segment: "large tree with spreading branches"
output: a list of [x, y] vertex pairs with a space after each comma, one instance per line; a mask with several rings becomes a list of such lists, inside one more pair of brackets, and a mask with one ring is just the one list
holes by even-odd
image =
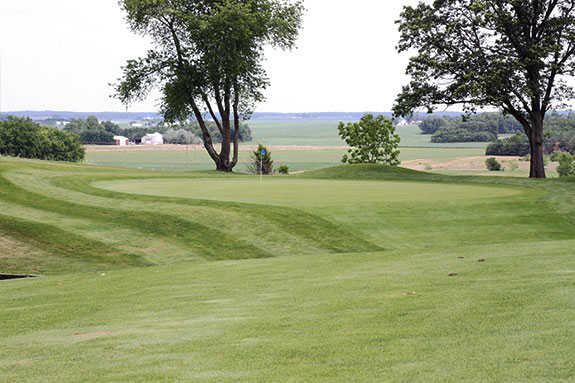
[[554, 109], [565, 107], [574, 97], [573, 89], [566, 80], [575, 73], [575, 0], [436, 0], [405, 7], [398, 22], [401, 35], [398, 52], [418, 51], [416, 55], [411, 58], [407, 70], [412, 79], [399, 96], [394, 107], [395, 114], [399, 116], [409, 115], [416, 109], [423, 107], [432, 112], [438, 107], [462, 104], [466, 112], [472, 113], [482, 108], [495, 107], [516, 118], [522, 125], [530, 143], [531, 155], [530, 178], [546, 178], [543, 155], [543, 127], [546, 113]]
[[[290, 49], [294, 46], [301, 27], [303, 7], [299, 1], [291, 2], [280, 0], [120, 0], [131, 30], [151, 38], [155, 47], [144, 57], [129, 61], [123, 69], [123, 76], [115, 86], [115, 94], [125, 105], [144, 99], [155, 86], [160, 86], [162, 93], [161, 111], [166, 121], [173, 122], [194, 118], [202, 129], [203, 144], [219, 171], [231, 172], [238, 161], [239, 126], [242, 120], [250, 119], [254, 104], [264, 99], [263, 93], [269, 82], [262, 64], [265, 46], [269, 46]], [[221, 149], [217, 151], [207, 126], [208, 119], [214, 121], [222, 137]]]

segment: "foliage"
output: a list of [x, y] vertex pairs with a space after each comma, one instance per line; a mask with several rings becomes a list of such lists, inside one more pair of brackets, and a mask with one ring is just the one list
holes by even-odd
[[30, 119], [24, 118], [9, 117], [4, 121], [0, 123], [0, 155], [45, 160], [77, 162], [83, 160], [85, 156], [85, 152], [76, 135], [70, 134], [51, 127], [41, 126]]
[[85, 119], [78, 118], [76, 119], [72, 119], [68, 125], [64, 129], [64, 131], [78, 135], [82, 144], [87, 145], [111, 145], [115, 144], [114, 136], [120, 134], [121, 130], [119, 126], [111, 121], [99, 122], [98, 118], [94, 116], [89, 116]]
[[289, 166], [285, 164], [283, 164], [279, 166], [278, 171], [279, 174], [288, 175], [289, 175]]
[[513, 135], [514, 136], [493, 142], [486, 149], [486, 155], [507, 156], [524, 156], [528, 155], [530, 151], [528, 139], [525, 136], [520, 134]]
[[469, 142], [487, 142], [494, 141], [498, 138], [496, 135], [490, 132], [483, 132], [485, 131], [476, 132], [463, 129], [455, 128], [441, 128], [435, 132], [431, 139], [431, 143], [446, 143]]
[[[238, 163], [240, 121], [249, 118], [256, 102], [263, 100], [263, 92], [268, 85], [268, 79], [262, 64], [264, 57], [264, 48], [269, 45], [290, 50], [295, 44], [301, 24], [303, 7], [299, 1], [292, 3], [279, 0], [200, 0], [192, 2], [185, 0], [120, 0], [132, 30], [153, 39], [155, 48], [145, 57], [128, 61], [122, 78], [116, 86], [116, 96], [126, 104], [145, 98], [153, 87], [158, 86], [162, 89], [162, 102], [161, 111], [167, 122], [184, 121], [191, 117], [195, 118], [202, 132], [202, 143], [216, 165], [217, 170], [230, 172]], [[217, 126], [222, 138], [221, 151], [217, 152], [213, 145], [214, 139], [207, 127], [205, 113], [209, 115]]]
[[[261, 144], [258, 144], [258, 148], [251, 153], [250, 161], [248, 164], [248, 172], [255, 174], [262, 174], [267, 175], [272, 174], [274, 170], [273, 165], [273, 161], [271, 157], [271, 153], [266, 147]], [[262, 157], [262, 150], [265, 153]]]
[[405, 6], [398, 22], [401, 35], [398, 49], [401, 53], [416, 49], [418, 54], [411, 59], [406, 72], [413, 78], [398, 97], [394, 110], [397, 116], [408, 115], [421, 106], [430, 112], [439, 106], [460, 104], [469, 114], [483, 107], [495, 107], [514, 117], [523, 127], [532, 150], [530, 177], [545, 178], [543, 158], [543, 122], [547, 113], [566, 104], [574, 95], [573, 88], [566, 82], [567, 78], [575, 73], [575, 49], [572, 44], [575, 33], [575, 8], [572, 0], [550, 0], [528, 1], [506, 0], [485, 0], [481, 1], [453, 0], [428, 3], [421, 2], [416, 6]]
[[447, 125], [447, 123], [444, 118], [437, 116], [429, 116], [423, 120], [421, 125], [420, 128], [422, 132], [422, 134], [428, 135], [433, 134], [439, 129]]
[[433, 134], [431, 141], [435, 143], [478, 142], [489, 142], [497, 139], [498, 134], [516, 133], [522, 130], [521, 126], [514, 118], [497, 113], [483, 113], [478, 115], [453, 117], [449, 116], [430, 116], [424, 119], [420, 128], [423, 134]]
[[575, 156], [567, 152], [562, 152], [558, 157], [559, 166], [557, 169], [557, 171], [561, 177], [575, 176]]
[[489, 157], [485, 162], [486, 166], [489, 171], [501, 171], [502, 167], [500, 163], [498, 162], [496, 158], [492, 157]]
[[400, 165], [399, 156], [400, 152], [398, 148], [400, 141], [399, 135], [395, 133], [395, 128], [390, 120], [381, 115], [376, 118], [370, 114], [365, 114], [359, 122], [345, 124], [341, 121], [338, 128], [341, 137], [350, 148], [347, 154], [343, 156], [342, 162], [352, 164], [362, 163], [381, 164], [392, 166]]
[[114, 134], [101, 129], [96, 130], [85, 130], [80, 132], [79, 137], [82, 144], [87, 145], [115, 145]]

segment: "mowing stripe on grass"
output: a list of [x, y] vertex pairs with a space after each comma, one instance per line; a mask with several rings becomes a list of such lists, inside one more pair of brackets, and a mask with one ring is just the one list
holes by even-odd
[[0, 175], [0, 198], [9, 202], [38, 209], [58, 213], [66, 216], [81, 218], [113, 225], [128, 227], [146, 234], [159, 235], [166, 239], [184, 244], [196, 250], [199, 255], [211, 260], [234, 259], [263, 258], [272, 256], [265, 251], [240, 240], [234, 238], [220, 231], [170, 215], [105, 208], [77, 204], [51, 198], [31, 192], [12, 183]]
[[0, 230], [6, 233], [10, 236], [18, 240], [23, 241], [56, 256], [63, 257], [70, 257], [78, 259], [85, 262], [98, 263], [109, 266], [148, 266], [150, 264], [137, 255], [123, 251], [104, 243], [86, 238], [60, 229], [48, 224], [38, 223], [0, 214]]
[[97, 177], [80, 177], [75, 178], [65, 177], [57, 177], [52, 180], [53, 185], [66, 189], [90, 195], [113, 199], [134, 200], [145, 202], [161, 202], [192, 206], [199, 206], [235, 212], [262, 219], [278, 226], [281, 230], [309, 241], [319, 248], [336, 253], [374, 252], [385, 250], [380, 247], [364, 239], [352, 232], [323, 218], [300, 209], [277, 206], [264, 206], [256, 204], [191, 199], [174, 197], [150, 196], [110, 191], [94, 187], [92, 183], [99, 181], [153, 178], [158, 177], [111, 177], [107, 176]]

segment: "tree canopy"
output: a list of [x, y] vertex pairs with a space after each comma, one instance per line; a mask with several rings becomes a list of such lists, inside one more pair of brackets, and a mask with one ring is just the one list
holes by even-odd
[[344, 163], [356, 164], [363, 163], [382, 164], [390, 166], [395, 166], [400, 164], [399, 157], [400, 152], [398, 148], [400, 141], [399, 135], [395, 132], [395, 128], [391, 121], [383, 116], [374, 117], [372, 114], [365, 114], [359, 122], [345, 124], [341, 121], [338, 128], [341, 137], [350, 148], [347, 154], [343, 156], [342, 161]]
[[521, 124], [529, 140], [531, 152], [531, 177], [545, 177], [543, 157], [543, 121], [548, 111], [565, 106], [568, 101], [574, 98], [573, 88], [565, 81], [575, 73], [575, 0], [437, 0], [430, 4], [420, 2], [416, 7], [405, 6], [398, 22], [401, 35], [398, 51], [403, 53], [416, 48], [417, 53], [410, 61], [406, 72], [412, 79], [399, 96], [394, 107], [395, 115], [408, 115], [421, 106], [431, 112], [440, 106], [460, 104], [469, 114], [483, 107], [496, 107], [516, 118]]
[[[124, 68], [124, 75], [116, 86], [116, 96], [126, 104], [143, 99], [155, 85], [162, 89], [161, 111], [167, 122], [183, 121], [192, 116], [196, 119], [202, 131], [204, 146], [219, 170], [231, 171], [238, 162], [238, 139], [240, 122], [250, 117], [255, 104], [264, 99], [263, 92], [269, 83], [262, 61], [264, 57], [264, 47], [268, 45], [285, 49], [293, 48], [300, 29], [303, 7], [299, 1], [291, 2], [276, 0], [121, 0], [121, 5], [127, 16], [128, 22], [133, 31], [152, 38], [155, 47], [144, 57], [129, 61]], [[222, 137], [221, 150], [217, 152], [206, 123], [207, 117], [215, 123]], [[231, 143], [235, 144], [231, 158]]]
[[40, 125], [27, 118], [20, 118], [8, 116], [6, 120], [0, 122], [0, 155], [34, 159], [58, 161], [78, 162], [83, 160], [85, 156], [85, 151], [79, 140], [77, 135], [61, 131], [55, 128]]

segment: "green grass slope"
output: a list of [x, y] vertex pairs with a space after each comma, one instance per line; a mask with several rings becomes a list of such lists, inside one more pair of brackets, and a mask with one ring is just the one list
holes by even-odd
[[450, 177], [375, 166], [342, 166], [290, 177], [266, 178], [261, 186], [256, 178], [242, 175], [148, 172], [0, 158], [0, 272], [40, 272], [48, 276], [30, 280], [0, 281], [0, 376], [7, 381], [30, 382], [351, 382], [575, 382], [575, 279], [575, 182], [554, 180], [540, 181], [500, 177]]

